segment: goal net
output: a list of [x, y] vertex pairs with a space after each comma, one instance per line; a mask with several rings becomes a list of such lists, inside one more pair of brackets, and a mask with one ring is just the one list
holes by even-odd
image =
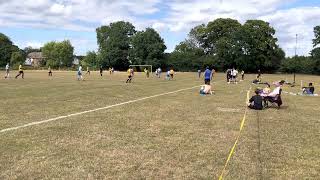
[[145, 68], [146, 69], [151, 73], [152, 73], [152, 69], [153, 71], [152, 66], [153, 65], [131, 65], [128, 67], [132, 67], [133, 68], [135, 72], [144, 72]]

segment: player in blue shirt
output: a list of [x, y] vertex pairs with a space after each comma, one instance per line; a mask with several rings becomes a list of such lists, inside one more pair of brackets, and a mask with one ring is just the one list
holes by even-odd
[[208, 68], [210, 67], [207, 67], [204, 73], [204, 80], [206, 85], [210, 85], [210, 83], [212, 76], [212, 71]]

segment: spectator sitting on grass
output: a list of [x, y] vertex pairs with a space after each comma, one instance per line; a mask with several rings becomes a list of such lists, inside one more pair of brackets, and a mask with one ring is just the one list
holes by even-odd
[[252, 96], [248, 103], [248, 107], [251, 109], [257, 110], [261, 110], [263, 109], [263, 105], [262, 104], [263, 100], [261, 96], [259, 95], [261, 91], [258, 89], [256, 89], [255, 92], [256, 95]]
[[271, 84], [266, 83], [266, 87], [260, 91], [262, 92], [259, 94], [263, 97], [269, 96], [267, 95], [271, 92], [270, 85]]
[[314, 94], [314, 89], [315, 91], [313, 84], [311, 83], [310, 82], [308, 87], [304, 87], [302, 88], [303, 92], [303, 94], [312, 95]]

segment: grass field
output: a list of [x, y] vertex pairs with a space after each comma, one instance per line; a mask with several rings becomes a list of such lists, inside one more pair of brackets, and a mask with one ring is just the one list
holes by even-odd
[[[244, 113], [247, 90], [252, 86], [249, 82], [255, 75], [247, 75], [247, 80], [236, 85], [227, 85], [224, 74], [217, 74], [214, 80], [215, 95], [209, 96], [198, 95], [199, 88], [195, 88], [151, 98], [97, 111], [64, 118], [58, 120], [0, 133], [0, 179], [198, 179], [218, 179], [229, 153], [239, 132], [239, 127]], [[117, 73], [111, 76], [105, 73], [101, 78], [96, 71], [89, 76], [85, 76], [85, 81], [76, 81], [75, 72], [55, 72], [50, 79], [45, 71], [26, 71], [25, 79], [0, 79], [0, 130], [16, 127], [57, 117], [85, 111], [196, 86], [202, 84], [195, 73], [177, 73], [175, 81], [153, 78], [147, 79], [141, 74], [137, 74], [132, 84], [125, 84], [126, 73]], [[225, 179], [320, 179], [320, 97], [306, 97], [283, 94], [284, 105], [281, 109], [271, 108], [261, 111], [248, 111], [245, 127], [242, 133], [234, 154], [226, 170]], [[320, 76], [297, 75], [297, 81], [304, 80], [305, 84], [311, 80], [319, 86]], [[263, 75], [264, 81], [273, 81], [293, 77], [284, 75]], [[292, 88], [285, 86], [284, 91], [299, 92], [299, 87]], [[316, 85], [316, 91], [319, 95], [320, 87]], [[12, 77], [16, 72], [11, 72]]]

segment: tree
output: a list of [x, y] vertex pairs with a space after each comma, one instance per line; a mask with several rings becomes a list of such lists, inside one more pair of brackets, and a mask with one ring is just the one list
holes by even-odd
[[[194, 59], [198, 59], [199, 67], [209, 62], [214, 63], [215, 68], [221, 70], [234, 67], [250, 72], [254, 72], [260, 69], [264, 71], [275, 71], [280, 67], [281, 61], [285, 56], [284, 52], [277, 44], [277, 40], [274, 36], [276, 31], [268, 23], [260, 20], [248, 20], [243, 26], [236, 20], [228, 18], [220, 18], [210, 22], [206, 25], [203, 24], [195, 27], [189, 33], [188, 39], [179, 44], [173, 53], [180, 52], [179, 57], [182, 58], [188, 59], [192, 57], [195, 64]], [[176, 59], [177, 55], [172, 56], [172, 58]]]
[[204, 60], [203, 56], [205, 55], [202, 48], [198, 47], [197, 46], [192, 40], [188, 39], [187, 39], [175, 47], [175, 49], [170, 55], [167, 60], [167, 67], [173, 67], [177, 70], [182, 71], [190, 71], [190, 70], [194, 71], [200, 68], [200, 69], [203, 68], [204, 64]]
[[25, 47], [23, 50], [27, 56], [29, 53], [36, 52], [41, 52], [41, 49], [30, 47], [32, 46], [27, 46], [29, 47]]
[[241, 25], [238, 21], [233, 19], [227, 18], [219, 18], [214, 21], [209, 22], [205, 29], [206, 35], [204, 40], [205, 44], [205, 48], [208, 53], [213, 54], [219, 51], [219, 45], [217, 48], [217, 43], [223, 39], [222, 41], [227, 41], [231, 40], [236, 32], [240, 29]]
[[241, 68], [247, 71], [253, 72], [259, 69], [265, 71], [269, 71], [271, 72], [276, 70], [280, 67], [281, 61], [285, 56], [284, 51], [276, 44], [278, 39], [274, 37], [275, 32], [274, 28], [269, 25], [270, 24], [261, 20], [248, 20], [241, 28], [238, 32], [236, 36], [236, 40], [237, 44], [235, 46], [239, 50], [241, 47], [241, 56], [235, 59], [235, 63]]
[[293, 57], [290, 57], [283, 60], [281, 66], [281, 70], [282, 72], [293, 73], [305, 73], [309, 74], [313, 73], [313, 68], [315, 63], [316, 62], [311, 59], [313, 58], [302, 56], [297, 56]]
[[313, 44], [314, 48], [311, 52], [311, 56], [312, 58], [315, 62], [314, 66], [313, 70], [314, 68], [314, 73], [319, 74], [320, 74], [320, 47], [315, 47], [318, 46], [320, 43], [320, 26], [316, 26], [315, 28], [314, 26], [314, 32], [315, 38], [313, 40]]
[[147, 28], [145, 31], [141, 31], [136, 33], [131, 39], [132, 48], [130, 50], [130, 61], [134, 64], [142, 64], [140, 65], [146, 64], [156, 66], [160, 66], [161, 62], [160, 61], [162, 60], [164, 56], [164, 52], [166, 48], [164, 41], [160, 36], [155, 30], [151, 28]]
[[88, 51], [86, 55], [83, 60], [83, 65], [91, 67], [96, 68], [99, 66], [99, 62], [96, 60], [98, 60], [97, 55], [94, 51]]
[[22, 52], [16, 51], [18, 52], [13, 52], [11, 55], [10, 62], [11, 64], [16, 65], [23, 64], [25, 62], [25, 58]]
[[58, 67], [69, 67], [72, 65], [73, 59], [73, 55], [74, 49], [69, 40], [67, 40], [60, 42], [56, 42], [54, 41], [46, 43], [42, 49], [43, 55], [45, 58], [46, 56], [46, 65], [49, 66], [57, 68]]
[[320, 74], [320, 47], [316, 48], [314, 48], [311, 52], [311, 57], [314, 62], [314, 65], [312, 69], [313, 69], [313, 73]]
[[74, 53], [74, 48], [69, 40], [65, 40], [61, 42], [56, 44], [56, 50], [58, 53], [58, 57], [56, 58], [60, 59], [61, 65], [65, 67], [71, 67], [72, 65]]
[[313, 40], [313, 46], [316, 47], [319, 43], [320, 45], [320, 26], [316, 26], [315, 28], [314, 26], [314, 32], [315, 38]]
[[207, 37], [207, 31], [206, 26], [205, 24], [201, 24], [191, 29], [188, 35], [188, 38], [184, 41], [187, 42], [190, 47], [202, 49], [205, 52], [209, 51], [207, 47], [209, 46], [208, 43], [208, 41], [206, 41]]
[[103, 66], [112, 66], [116, 68], [121, 70], [126, 69], [129, 64], [129, 60], [128, 59], [129, 55], [130, 43], [130, 37], [136, 33], [135, 28], [131, 23], [122, 21], [112, 23], [107, 26], [102, 26], [96, 29], [98, 46], [99, 46], [99, 59]]
[[0, 66], [4, 66], [6, 64], [11, 61], [12, 53], [14, 52], [18, 52], [20, 51], [18, 47], [14, 45], [13, 44], [11, 40], [5, 35], [1, 33], [0, 34]]
[[46, 65], [48, 66], [52, 66], [50, 67], [56, 68], [60, 66], [60, 60], [58, 58], [58, 53], [56, 47], [56, 42], [52, 41], [53, 42], [49, 42], [44, 45], [42, 49], [43, 56], [47, 57], [46, 58]]

